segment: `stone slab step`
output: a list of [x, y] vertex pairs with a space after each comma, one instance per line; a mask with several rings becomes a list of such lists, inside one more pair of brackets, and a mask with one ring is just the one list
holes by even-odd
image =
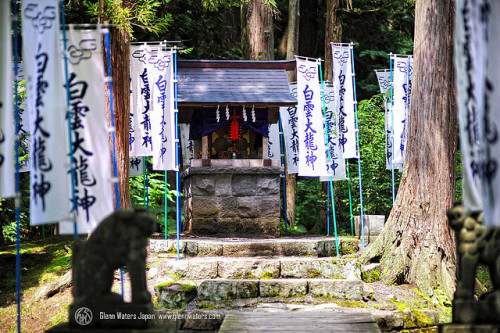
[[339, 279], [348, 279], [361, 278], [361, 270], [355, 259], [318, 258], [306, 257], [257, 258], [253, 257], [232, 258], [224, 257], [194, 257], [180, 260], [173, 258], [167, 258], [160, 261], [160, 267], [156, 273], [158, 280], [164, 280], [169, 277], [174, 277], [185, 279], [195, 279], [193, 280], [218, 278], [229, 279], [259, 279], [282, 278], [316, 278]]
[[277, 297], [289, 298], [294, 297], [303, 297], [307, 296], [337, 299], [361, 300], [363, 295], [363, 283], [359, 280], [310, 279], [281, 279], [259, 280], [231, 279], [213, 279], [202, 281], [198, 287], [198, 297], [200, 300], [213, 301], [222, 301], [234, 299]]
[[227, 332], [314, 332], [322, 333], [325, 332], [356, 332], [371, 333], [380, 332], [373, 316], [366, 314], [351, 314], [324, 312], [311, 312], [298, 314], [293, 312], [275, 313], [243, 312], [228, 312], [219, 330], [220, 333]]
[[[300, 238], [258, 239], [224, 239], [202, 238], [186, 238], [179, 241], [179, 252], [187, 256], [215, 256], [238, 257], [253, 257], [294, 256], [337, 257], [336, 244], [334, 237], [302, 237]], [[156, 253], [177, 252], [177, 240], [150, 239], [150, 250]], [[352, 255], [359, 251], [359, 239], [344, 237], [338, 237], [339, 249], [339, 256]]]

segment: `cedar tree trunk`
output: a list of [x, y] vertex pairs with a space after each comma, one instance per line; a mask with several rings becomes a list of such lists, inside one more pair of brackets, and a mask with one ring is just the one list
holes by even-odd
[[111, 61], [113, 84], [113, 95], [116, 135], [116, 149], [118, 172], [120, 199], [120, 208], [126, 208], [131, 207], [129, 185], [129, 125], [130, 103], [130, 79], [129, 56], [129, 48], [130, 42], [128, 33], [123, 29], [111, 28], [110, 35]]
[[441, 288], [451, 299], [455, 286], [455, 270], [456, 258], [453, 238], [446, 216], [446, 211], [452, 206], [455, 196], [455, 173], [457, 142], [457, 115], [454, 91], [453, 44], [453, 30], [454, 0], [417, 0], [415, 17], [414, 67], [407, 151], [404, 170], [394, 206], [387, 222], [380, 236], [363, 257], [372, 261], [380, 261], [382, 265], [382, 278], [391, 283], [414, 283], [426, 294], [433, 295], [434, 289]]
[[241, 5], [241, 14], [242, 30], [241, 43], [244, 57], [253, 60], [274, 60], [274, 40], [273, 27], [272, 12], [270, 8], [264, 4], [262, 0], [252, 0], [248, 4]]

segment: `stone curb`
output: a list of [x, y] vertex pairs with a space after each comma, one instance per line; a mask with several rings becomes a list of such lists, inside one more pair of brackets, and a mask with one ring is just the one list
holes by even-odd
[[352, 300], [361, 300], [363, 292], [363, 285], [361, 281], [357, 280], [306, 279], [299, 279], [291, 280], [287, 279], [255, 280], [240, 280], [218, 279], [216, 280], [206, 280], [202, 281], [198, 288], [198, 297], [200, 300], [215, 301], [224, 301], [234, 299], [265, 297], [284, 297], [282, 298], [309, 296], [315, 297], [336, 298]]
[[356, 279], [361, 277], [361, 270], [355, 259], [348, 259], [316, 258], [308, 258], [298, 257], [269, 259], [271, 258], [237, 258], [205, 257], [203, 258], [190, 258], [181, 260], [169, 259], [162, 260], [157, 275], [160, 278], [167, 276], [175, 275], [187, 279], [212, 279], [216, 278], [231, 279], [244, 279], [299, 278], [305, 279], [310, 278], [343, 279]]
[[[217, 256], [240, 257], [273, 256], [306, 256], [329, 257], [337, 256], [335, 239], [325, 237], [321, 237], [317, 239], [299, 239], [295, 240], [291, 239], [255, 239], [250, 240], [242, 239], [234, 241], [212, 240], [196, 240], [188, 239], [179, 241], [179, 251], [188, 256]], [[155, 253], [176, 252], [177, 246], [177, 240], [150, 239], [150, 250]], [[359, 251], [359, 240], [355, 238], [339, 238], [339, 255], [351, 255]]]

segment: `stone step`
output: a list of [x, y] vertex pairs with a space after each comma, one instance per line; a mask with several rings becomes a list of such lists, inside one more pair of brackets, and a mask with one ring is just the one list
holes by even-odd
[[[260, 299], [281, 298], [292, 299], [290, 298], [304, 299], [307, 297], [332, 299], [353, 300], [361, 300], [363, 296], [363, 283], [359, 280], [314, 279], [278, 279], [262, 280], [240, 279], [213, 279], [208, 280], [185, 282], [179, 281], [157, 286], [159, 302], [163, 304], [172, 304], [173, 299], [180, 299], [179, 290], [188, 290], [191, 292], [193, 288], [197, 288], [197, 296], [200, 301], [206, 301], [217, 302], [241, 299], [259, 298]], [[186, 285], [193, 286], [188, 288], [182, 286]], [[178, 285], [174, 289], [172, 285]]]
[[[276, 239], [225, 239], [203, 238], [184, 238], [179, 241], [179, 252], [186, 256], [201, 256], [250, 257], [298, 256], [321, 257], [332, 257], [337, 256], [335, 237], [297, 237], [291, 238], [284, 237]], [[177, 249], [177, 240], [153, 239], [150, 240], [150, 251], [157, 253], [176, 253]], [[338, 239], [340, 256], [354, 255], [359, 249], [359, 239], [347, 237], [339, 237]]]
[[315, 278], [338, 279], [360, 279], [362, 275], [360, 265], [353, 259], [320, 258], [304, 257], [261, 258], [249, 257], [236, 258], [220, 257], [194, 257], [180, 260], [173, 258], [167, 258], [160, 261], [160, 265], [156, 273], [157, 280], [164, 280], [171, 278], [194, 279], [192, 280], [221, 278], [226, 279], [259, 279], [282, 278]]

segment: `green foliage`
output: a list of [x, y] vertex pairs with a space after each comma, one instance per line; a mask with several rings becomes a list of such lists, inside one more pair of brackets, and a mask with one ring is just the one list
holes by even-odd
[[134, 38], [134, 28], [151, 32], [157, 35], [166, 30], [171, 22], [171, 15], [167, 13], [161, 16], [158, 15], [162, 6], [162, 2], [154, 0], [146, 0], [136, 1], [132, 4], [119, 0], [103, 0], [103, 4], [101, 9], [98, 1], [84, 1], [84, 5], [91, 16], [96, 21], [98, 17], [102, 17], [103, 21], [116, 25], [120, 29], [127, 31], [132, 39]]
[[311, 230], [315, 225], [320, 223], [320, 209], [325, 204], [327, 199], [321, 190], [321, 184], [317, 178], [304, 177], [297, 179], [296, 196], [296, 223], [297, 227], [301, 225], [308, 229], [306, 230]]
[[[20, 223], [20, 234], [22, 241], [29, 236], [33, 236], [42, 232], [42, 227], [33, 228], [29, 228], [29, 200], [30, 196], [29, 173], [21, 173], [20, 178], [21, 200]], [[2, 234], [0, 238], [8, 242], [15, 242], [16, 236], [15, 203], [14, 199], [4, 199], [0, 198], [0, 226]], [[20, 135], [19, 158], [20, 164], [29, 160], [29, 153], [28, 146], [30, 133], [26, 131], [28, 124], [23, 124], [20, 118]], [[17, 87], [18, 95], [18, 108], [20, 115], [25, 111], [25, 101], [27, 97], [25, 84], [25, 80], [20, 80]]]
[[[155, 216], [163, 233], [165, 230], [165, 180], [163, 174], [153, 173], [148, 173], [148, 186], [147, 197], [145, 183], [146, 177], [142, 175], [133, 177], [130, 178], [130, 191], [132, 206], [137, 207], [145, 207], [149, 204], [149, 213]], [[168, 205], [167, 216], [168, 232], [175, 232], [176, 220], [176, 209], [174, 204], [172, 207]], [[166, 198], [167, 202], [174, 203], [178, 191], [169, 189], [170, 184], [167, 184]], [[148, 163], [149, 167], [152, 163]]]

